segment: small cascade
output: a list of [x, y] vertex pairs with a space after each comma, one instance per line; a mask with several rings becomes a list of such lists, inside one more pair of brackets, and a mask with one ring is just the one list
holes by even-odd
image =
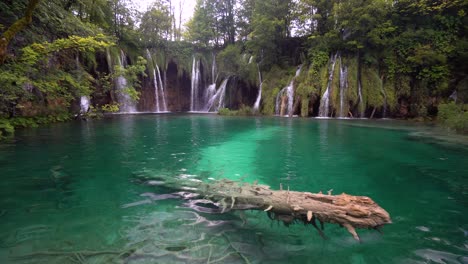
[[275, 109], [275, 110], [276, 115], [282, 115], [282, 107], [281, 103], [284, 99], [283, 98], [285, 95], [287, 99], [287, 115], [292, 117], [293, 113], [294, 89], [294, 81], [296, 77], [298, 77], [301, 71], [302, 66], [299, 66], [296, 72], [295, 76], [291, 81], [288, 86], [282, 89], [278, 94], [276, 98]]
[[[116, 78], [115, 82], [117, 93], [117, 98], [120, 105], [120, 112], [123, 113], [132, 113], [136, 112], [136, 103], [130, 96], [126, 91], [127, 87], [127, 81], [125, 77], [121, 75]], [[121, 53], [119, 58], [118, 59], [118, 65], [124, 69], [127, 65], [127, 61], [125, 53], [121, 49]]]
[[89, 111], [90, 105], [90, 100], [88, 96], [81, 96], [80, 99], [80, 112], [81, 114], [85, 114]]
[[335, 68], [336, 60], [338, 56], [338, 52], [333, 56], [331, 58], [331, 66], [329, 70], [329, 75], [327, 87], [322, 97], [320, 102], [319, 113], [318, 117], [329, 117], [330, 99], [330, 91], [333, 79], [333, 76]]
[[359, 79], [358, 84], [358, 90], [359, 102], [359, 106], [358, 106], [359, 108], [360, 118], [364, 118], [365, 117], [364, 108], [364, 104], [362, 94], [362, 89], [361, 82]]
[[224, 101], [226, 89], [229, 80], [229, 76], [228, 78], [224, 79], [221, 85], [214, 95], [209, 99], [207, 104], [204, 110], [205, 111], [217, 112], [220, 109], [225, 107], [225, 103]]
[[152, 76], [152, 80], [154, 84], [154, 89], [155, 107], [154, 112], [167, 112], [167, 106], [166, 102], [164, 84], [162, 81], [160, 70], [158, 65], [156, 61], [154, 60], [153, 59], [151, 54], [149, 50], [147, 49], [146, 51], [148, 60], [151, 64], [153, 67]]
[[205, 111], [209, 111], [209, 104], [210, 100], [216, 93], [216, 83], [211, 83], [207, 88], [205, 92], [204, 99], [205, 104], [203, 110]]
[[345, 103], [346, 91], [348, 87], [348, 78], [347, 80], [348, 74], [348, 69], [345, 65], [344, 67], [340, 56], [340, 111], [339, 116], [340, 118], [344, 118], [347, 116], [347, 112], [345, 108]]
[[217, 70], [216, 62], [215, 58], [216, 59], [215, 55], [213, 54], [212, 64], [211, 75], [212, 82], [207, 88], [205, 91], [203, 99], [204, 104], [203, 107], [203, 111], [209, 111], [209, 104], [210, 100], [216, 93]]
[[258, 71], [259, 87], [259, 91], [255, 102], [253, 107], [254, 111], [258, 111], [260, 106], [260, 104], [262, 93], [262, 89], [263, 83], [261, 73], [258, 65], [257, 64]]
[[156, 68], [156, 72], [158, 77], [160, 92], [160, 98], [162, 98], [162, 109], [161, 107], [162, 112], [167, 112], [167, 107], [165, 95], [165, 91], [164, 84], [162, 81], [161, 75], [159, 67], [157, 63], [155, 63]]
[[281, 111], [282, 108], [281, 103], [283, 99], [282, 99], [284, 94], [287, 87], [285, 87], [277, 94], [275, 104], [275, 115], [280, 115], [282, 114]]
[[199, 94], [199, 88], [201, 76], [200, 67], [200, 60], [195, 58], [195, 55], [193, 58], [192, 70], [191, 83], [191, 98], [190, 111], [199, 111], [200, 109]]

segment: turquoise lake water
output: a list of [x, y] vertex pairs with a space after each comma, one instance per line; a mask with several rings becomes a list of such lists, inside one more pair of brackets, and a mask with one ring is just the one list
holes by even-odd
[[[19, 131], [14, 139], [0, 143], [0, 263], [345, 263], [468, 263], [468, 143], [466, 139], [444, 134], [435, 128], [388, 120], [336, 120], [220, 117], [215, 115], [166, 115], [117, 115], [100, 120], [78, 121]], [[172, 192], [160, 186], [149, 186], [140, 176], [171, 177], [194, 177], [202, 180], [226, 178], [250, 183], [257, 181], [278, 190], [280, 184], [296, 191], [329, 191], [369, 196], [391, 214], [393, 224], [384, 227], [382, 235], [374, 231], [358, 230], [363, 243], [357, 243], [343, 228], [328, 223], [325, 227], [326, 241], [313, 228], [301, 225], [285, 226], [269, 220], [264, 212], [247, 211], [243, 217], [239, 212], [220, 214], [202, 213], [189, 208], [183, 199], [158, 200], [151, 197]]]

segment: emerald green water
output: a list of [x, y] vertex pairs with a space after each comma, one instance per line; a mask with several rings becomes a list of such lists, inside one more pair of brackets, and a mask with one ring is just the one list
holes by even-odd
[[[0, 263], [302, 263], [468, 263], [468, 149], [465, 139], [447, 140], [434, 136], [432, 128], [412, 126], [391, 121], [290, 119], [280, 118], [226, 118], [210, 115], [141, 115], [137, 116], [121, 116], [85, 122], [73, 122], [20, 131], [14, 140], [0, 144]], [[238, 212], [219, 215], [198, 212], [186, 206], [184, 201], [176, 199], [152, 200], [148, 193], [163, 194], [171, 191], [161, 187], [144, 184], [139, 175], [193, 176], [203, 180], [226, 178], [251, 182], [256, 180], [278, 190], [280, 183], [292, 190], [317, 192], [332, 189], [334, 193], [346, 193], [369, 196], [390, 213], [394, 224], [384, 227], [384, 236], [370, 230], [358, 230], [363, 242], [359, 244], [341, 227], [329, 224], [324, 227], [328, 240], [321, 239], [313, 228], [295, 225], [288, 228], [268, 219], [264, 212], [246, 212], [246, 225]], [[92, 255], [87, 251], [105, 251], [110, 254]]]

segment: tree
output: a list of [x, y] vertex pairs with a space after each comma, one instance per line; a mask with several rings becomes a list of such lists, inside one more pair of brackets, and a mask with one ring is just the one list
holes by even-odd
[[191, 41], [195, 43], [201, 44], [207, 46], [214, 42], [215, 36], [215, 32], [213, 29], [213, 18], [212, 13], [205, 1], [206, 0], [197, 0], [193, 16], [186, 25], [187, 29], [186, 34], [186, 38]]
[[252, 18], [252, 31], [250, 34], [250, 41], [247, 42], [247, 46], [250, 51], [263, 61], [264, 65], [276, 63], [279, 57], [281, 41], [290, 36], [291, 34], [291, 12], [293, 4], [291, 0], [286, 1], [276, 0], [267, 0], [265, 1], [257, 1], [256, 0]]
[[22, 18], [18, 20], [12, 25], [1, 35], [0, 40], [0, 64], [3, 64], [6, 58], [7, 54], [7, 49], [10, 42], [18, 32], [19, 32], [32, 22], [33, 13], [38, 4], [39, 4], [40, 0], [29, 0], [28, 5], [26, 9], [25, 14]]
[[173, 24], [173, 18], [170, 8], [171, 10], [170, 2], [165, 0], [156, 0], [150, 7], [142, 16], [141, 21], [140, 30], [143, 36], [145, 41], [152, 43], [156, 43], [163, 40], [169, 40], [172, 36]]

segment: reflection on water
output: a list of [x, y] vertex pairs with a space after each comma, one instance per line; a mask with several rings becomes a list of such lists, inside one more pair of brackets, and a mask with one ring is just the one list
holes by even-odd
[[[431, 128], [418, 126], [404, 127], [391, 121], [375, 122], [368, 120], [323, 120], [264, 118], [224, 118], [217, 116], [177, 115], [138, 115], [53, 125], [19, 132], [15, 141], [0, 145], [0, 263], [468, 263], [468, 178], [467, 150], [460, 137], [455, 141], [438, 137], [434, 140], [427, 136], [439, 133]], [[282, 184], [294, 190], [315, 192], [334, 189], [334, 193], [347, 193], [370, 196], [391, 213], [394, 224], [386, 227], [384, 235], [365, 230], [358, 230], [364, 243], [358, 244], [341, 227], [329, 224], [325, 228], [327, 240], [321, 239], [312, 228], [296, 225], [287, 228], [277, 222], [269, 220], [264, 212], [231, 212], [220, 215], [217, 205], [186, 193], [176, 193], [163, 187], [157, 179], [160, 175], [204, 180], [223, 177], [249, 182], [257, 180], [276, 189]], [[139, 177], [142, 170], [151, 177], [143, 181]]]

